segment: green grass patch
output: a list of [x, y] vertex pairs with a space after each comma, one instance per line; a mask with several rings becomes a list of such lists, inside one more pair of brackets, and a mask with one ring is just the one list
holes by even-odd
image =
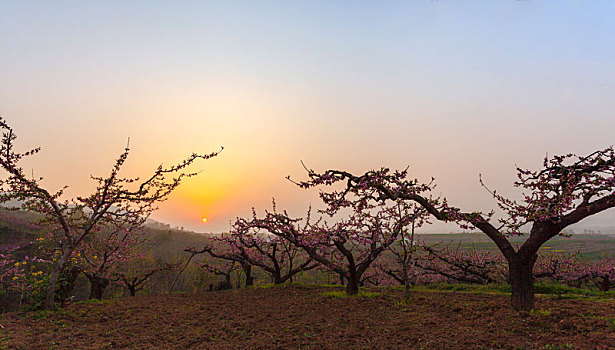
[[254, 287], [259, 288], [265, 289], [280, 288], [292, 287], [311, 288], [343, 288], [343, 285], [327, 284], [313, 284], [298, 282], [294, 282], [292, 283], [284, 283], [276, 285], [277, 284], [270, 283], [254, 285]]
[[255, 288], [267, 289], [278, 288], [284, 285], [276, 285], [272, 283], [268, 283], [264, 284], [260, 284], [251, 286]]
[[[583, 288], [576, 288], [563, 284], [538, 282], [534, 286], [534, 292], [538, 295], [544, 295], [556, 299], [574, 299], [597, 300], [615, 299], [615, 290], [611, 291], [605, 292]], [[509, 295], [511, 292], [511, 286], [507, 284], [490, 284], [484, 285], [468, 284], [458, 283], [460, 284], [437, 283], [421, 286], [413, 286], [411, 290], [416, 291], [449, 292], [458, 292], [478, 294], [490, 294]]]
[[360, 290], [358, 294], [350, 295], [349, 295], [344, 291], [337, 290], [335, 291], [330, 291], [321, 293], [321, 295], [338, 298], [350, 298], [359, 297], [372, 298], [377, 297], [381, 295], [381, 293]]
[[411, 289], [414, 291], [451, 292], [460, 292], [478, 294], [508, 294], [512, 291], [509, 285], [501, 284], [490, 284], [486, 285], [468, 284], [463, 284], [435, 283], [431, 284], [422, 286], [413, 286]]
[[534, 288], [535, 293], [540, 294], [573, 294], [592, 296], [598, 292], [587, 289], [576, 288], [563, 284], [550, 283], [538, 282], [540, 283], [535, 283]]
[[549, 309], [532, 309], [530, 313], [531, 315], [536, 316], [550, 316], [551, 314], [551, 310]]
[[615, 298], [615, 291], [609, 291], [605, 292], [583, 288], [576, 288], [564, 284], [550, 283], [545, 283], [541, 282], [534, 285], [534, 290], [536, 294], [542, 294], [557, 299], [575, 299], [598, 300], [612, 299]]
[[77, 302], [77, 304], [82, 304], [80, 305], [86, 304], [84, 305], [95, 304], [108, 304], [112, 302], [114, 300], [110, 299], [105, 299], [101, 300], [95, 299], [89, 299], [91, 300], [86, 300]]
[[174, 295], [186, 295], [191, 293], [187, 291], [171, 291], [163, 294]]
[[37, 311], [32, 311], [27, 314], [30, 318], [34, 320], [43, 319], [47, 318], [49, 316], [53, 315], [57, 313], [61, 313], [63, 310], [35, 310]]

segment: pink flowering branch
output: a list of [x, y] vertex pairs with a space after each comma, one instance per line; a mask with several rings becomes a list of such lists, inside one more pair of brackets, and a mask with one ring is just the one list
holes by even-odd
[[503, 280], [505, 276], [505, 261], [501, 255], [488, 252], [481, 252], [475, 249], [468, 250], [462, 249], [460, 245], [453, 249], [449, 245], [441, 248], [436, 245], [432, 246], [423, 244], [420, 248], [428, 254], [418, 261], [416, 265], [423, 269], [443, 276], [450, 280], [467, 283], [483, 284], [492, 283]]

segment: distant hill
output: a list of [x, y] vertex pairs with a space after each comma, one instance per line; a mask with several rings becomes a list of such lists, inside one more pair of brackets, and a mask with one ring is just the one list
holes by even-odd
[[40, 216], [33, 213], [22, 211], [16, 211], [0, 208], [0, 248], [8, 246], [21, 245], [28, 243], [37, 238], [41, 229], [34, 224]]
[[148, 228], [159, 230], [163, 230], [186, 233], [202, 235], [206, 236], [214, 234], [214, 233], [197, 232], [192, 230], [184, 229], [184, 227], [174, 226], [170, 225], [170, 224], [158, 221], [148, 217], [144, 226]]
[[[35, 240], [40, 236], [41, 228], [35, 224], [40, 217], [38, 214], [21, 210], [17, 211], [0, 208], [0, 248], [9, 246], [24, 245]], [[188, 245], [199, 247], [206, 241], [208, 235], [189, 231], [174, 229], [170, 225], [158, 222], [154, 220], [148, 220], [148, 223], [145, 225], [149, 241], [147, 244], [154, 246], [156, 251], [160, 252], [160, 255], [181, 254]]]
[[[201, 247], [212, 234], [194, 232], [171, 227], [172, 226], [149, 218], [145, 226], [149, 240], [148, 244], [152, 246], [161, 260], [164, 255], [184, 255], [183, 250], [188, 246]], [[570, 238], [562, 237], [555, 237], [549, 241], [541, 248], [541, 252], [568, 252], [572, 253], [579, 252], [582, 257], [595, 258], [609, 256], [615, 256], [615, 235], [591, 233], [572, 234]], [[34, 224], [39, 217], [37, 214], [23, 211], [14, 211], [0, 208], [0, 247], [5, 246], [25, 244], [37, 238], [41, 229]], [[497, 246], [483, 233], [453, 233], [451, 234], [419, 234], [417, 240], [430, 244], [440, 243], [444, 245], [449, 245], [453, 247], [459, 245], [463, 248], [470, 249], [474, 247], [479, 250], [497, 252]], [[512, 242], [518, 244], [524, 241], [525, 236], [511, 238]], [[599, 232], [611, 232], [604, 228]]]

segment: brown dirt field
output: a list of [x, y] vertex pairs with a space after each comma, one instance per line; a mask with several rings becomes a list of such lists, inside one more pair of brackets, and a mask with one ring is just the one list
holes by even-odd
[[400, 304], [401, 290], [379, 290], [383, 294], [375, 297], [338, 298], [321, 295], [332, 288], [290, 286], [277, 288], [255, 288], [233, 291], [124, 298], [102, 303], [73, 304], [62, 311], [51, 313], [12, 313], [0, 315], [0, 349], [105, 349], [109, 348], [142, 349], [490, 349], [569, 349], [615, 349], [615, 302], [538, 299], [537, 308], [544, 311], [522, 317], [511, 309], [506, 296], [456, 293], [415, 292], [411, 304]]

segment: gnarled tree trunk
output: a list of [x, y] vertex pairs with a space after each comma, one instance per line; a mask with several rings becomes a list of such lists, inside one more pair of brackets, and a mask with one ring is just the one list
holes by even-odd
[[243, 263], [242, 266], [245, 276], [245, 285], [246, 287], [251, 286], [253, 286], [254, 282], [254, 278], [252, 274], [252, 265], [251, 265], [247, 263]]
[[355, 273], [350, 272], [349, 274], [347, 283], [346, 288], [346, 294], [349, 295], [354, 295], [358, 294], [359, 290], [359, 276]]
[[90, 289], [89, 300], [93, 299], [102, 300], [104, 291], [109, 284], [109, 279], [105, 278], [94, 275], [87, 275], [90, 282]]
[[509, 282], [512, 288], [511, 297], [511, 305], [518, 311], [522, 311], [527, 312], [531, 311], [534, 306], [533, 268], [536, 257], [527, 260], [516, 257], [513, 259], [508, 261], [509, 267]]

